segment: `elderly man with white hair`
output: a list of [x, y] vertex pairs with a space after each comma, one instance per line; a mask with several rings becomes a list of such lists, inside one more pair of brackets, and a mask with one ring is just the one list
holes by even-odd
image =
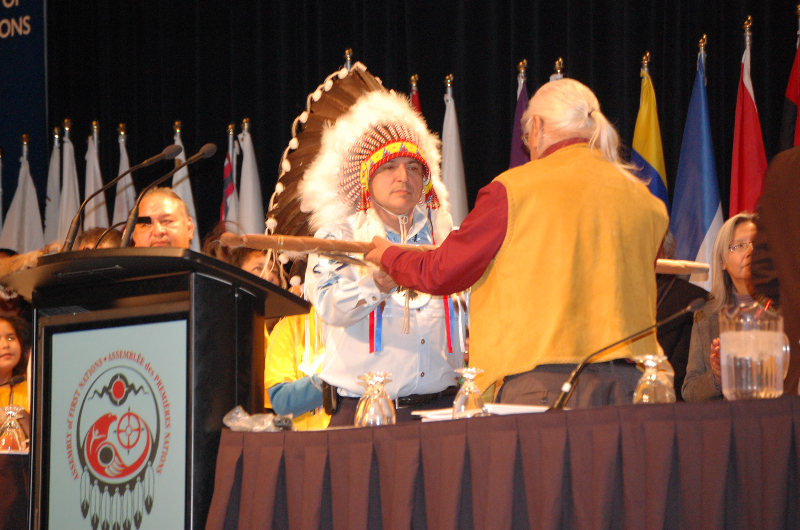
[[[459, 228], [434, 252], [404, 252], [379, 237], [372, 240], [376, 247], [366, 259], [380, 265], [400, 285], [436, 295], [451, 293], [473, 286], [471, 299], [470, 364], [486, 371], [478, 380], [482, 390], [505, 378], [498, 395], [501, 402], [539, 405], [552, 403], [575, 365], [589, 354], [656, 322], [656, 279], [653, 265], [669, 223], [666, 208], [630, 171], [619, 155], [619, 135], [603, 114], [592, 90], [570, 78], [545, 84], [532, 96], [522, 122], [532, 162], [505, 172], [480, 191], [475, 207]], [[657, 352], [656, 332], [608, 352], [587, 368], [568, 405], [581, 407], [630, 402], [640, 374], [628, 357]]]

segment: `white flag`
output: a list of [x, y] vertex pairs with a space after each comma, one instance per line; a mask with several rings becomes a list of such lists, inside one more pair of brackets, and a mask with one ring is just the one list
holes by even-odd
[[[130, 211], [133, 207], [136, 197], [135, 189], [131, 175], [129, 174], [116, 183], [116, 196], [114, 208], [112, 224], [116, 224], [121, 222], [125, 222]], [[120, 133], [118, 140], [120, 148], [120, 161], [117, 175], [119, 176], [130, 168], [126, 145], [126, 137]]]
[[245, 233], [258, 234], [265, 232], [265, 216], [262, 199], [260, 182], [252, 139], [249, 131], [244, 131], [238, 135], [243, 155], [242, 161], [239, 200], [239, 223]]
[[[89, 197], [103, 186], [98, 154], [94, 136], [88, 137], [88, 147], [86, 157], [85, 197]], [[83, 227], [85, 231], [96, 227], [108, 228], [109, 224], [105, 193], [101, 193], [87, 203], [84, 213], [84, 220]]]
[[61, 150], [56, 136], [49, 166], [45, 207], [44, 236], [44, 240], [48, 243], [58, 240], [58, 231], [59, 213], [61, 190]]
[[459, 226], [468, 213], [466, 188], [459, 131], [455, 105], [453, 98], [445, 93], [446, 110], [442, 132], [442, 161], [441, 166], [442, 180], [449, 194], [450, 210], [454, 226]]
[[[194, 236], [191, 242], [190, 249], [200, 253], [200, 245], [199, 226], [197, 222], [196, 213], [193, 198], [191, 184], [189, 176], [188, 167], [184, 167], [173, 176], [172, 190], [185, 202], [194, 224], [195, 230]], [[175, 145], [181, 146], [182, 151], [175, 159], [176, 166], [186, 161], [185, 151], [180, 135], [177, 131], [174, 138]]]
[[30, 172], [29, 164], [27, 159], [24, 155], [21, 159], [21, 164], [17, 188], [6, 218], [6, 222], [0, 235], [0, 247], [12, 249], [20, 253], [30, 252], [42, 248], [44, 243], [39, 205], [37, 194]]
[[62, 149], [63, 160], [62, 169], [62, 185], [59, 210], [57, 240], [65, 240], [72, 220], [77, 213], [80, 205], [79, 189], [75, 159], [74, 147], [69, 138], [65, 136], [63, 140]]

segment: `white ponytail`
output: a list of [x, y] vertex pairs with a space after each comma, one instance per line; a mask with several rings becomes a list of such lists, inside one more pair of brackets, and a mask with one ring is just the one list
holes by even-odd
[[620, 155], [620, 140], [617, 131], [600, 110], [600, 105], [594, 93], [588, 87], [573, 79], [566, 78], [546, 83], [534, 94], [522, 119], [523, 130], [528, 131], [534, 116], [540, 116], [551, 132], [561, 138], [574, 137], [587, 138], [590, 149], [598, 151], [604, 159], [610, 162], [622, 173], [632, 179], [639, 181], [631, 172], [636, 167], [624, 161]]

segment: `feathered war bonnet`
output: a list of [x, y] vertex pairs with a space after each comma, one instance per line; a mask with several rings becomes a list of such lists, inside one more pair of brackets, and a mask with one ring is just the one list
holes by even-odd
[[431, 215], [436, 243], [441, 243], [452, 228], [446, 190], [440, 178], [440, 142], [428, 129], [423, 118], [412, 109], [408, 99], [384, 88], [379, 79], [373, 76], [361, 62], [355, 62], [350, 69], [343, 68], [331, 74], [307, 99], [306, 110], [295, 119], [292, 128], [292, 138], [282, 157], [278, 182], [270, 202], [267, 223], [269, 233], [292, 235], [312, 235], [326, 223], [340, 221], [358, 212], [355, 240], [370, 241], [373, 235], [385, 236], [385, 229], [371, 207], [368, 182], [377, 167], [394, 157], [407, 156], [420, 160], [425, 168], [424, 196], [421, 203]]
[[[381, 164], [398, 157], [412, 157], [423, 164], [424, 193], [421, 202], [431, 213], [437, 243], [444, 239], [452, 226], [446, 200], [446, 191], [440, 179], [440, 142], [428, 129], [423, 119], [411, 107], [408, 99], [391, 91], [379, 90], [364, 95], [330, 127], [323, 131], [320, 153], [306, 172], [300, 188], [302, 198], [301, 209], [311, 214], [311, 226], [315, 230], [327, 223], [343, 219], [358, 212], [357, 227], [367, 222], [371, 201], [368, 184], [374, 172]], [[370, 239], [376, 233], [368, 233], [363, 236]], [[440, 225], [443, 230], [438, 234]]]

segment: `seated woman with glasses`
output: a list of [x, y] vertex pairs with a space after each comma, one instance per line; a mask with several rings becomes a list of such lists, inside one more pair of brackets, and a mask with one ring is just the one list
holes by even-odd
[[753, 242], [756, 232], [753, 213], [739, 213], [725, 222], [717, 235], [713, 252], [711, 301], [701, 310], [695, 313], [692, 331], [686, 376], [682, 388], [683, 399], [688, 402], [722, 399], [719, 328], [718, 314], [726, 304], [752, 303], [754, 299], [750, 267]]

